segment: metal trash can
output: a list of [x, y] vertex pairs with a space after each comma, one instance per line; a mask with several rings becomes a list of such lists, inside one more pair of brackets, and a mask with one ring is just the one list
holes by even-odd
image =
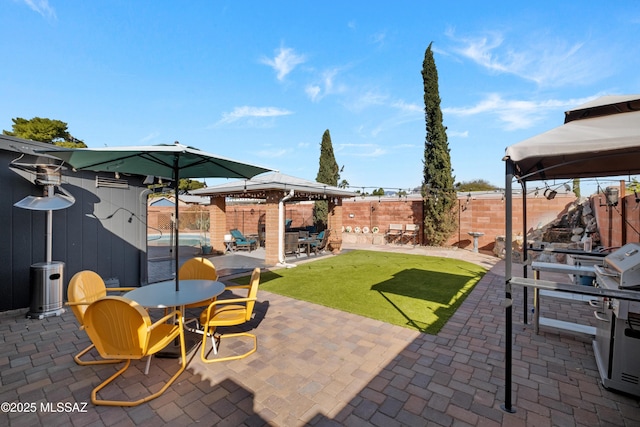
[[52, 261], [32, 264], [30, 271], [30, 294], [31, 300], [30, 309], [26, 316], [28, 318], [34, 318], [41, 319], [51, 316], [58, 316], [65, 312], [63, 304], [64, 262]]

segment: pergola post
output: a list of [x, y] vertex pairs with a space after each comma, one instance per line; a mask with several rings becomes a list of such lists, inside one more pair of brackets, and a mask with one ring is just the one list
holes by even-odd
[[213, 252], [221, 254], [225, 253], [226, 247], [224, 240], [224, 235], [229, 233], [226, 220], [226, 202], [225, 197], [211, 197], [210, 200], [211, 200], [209, 208], [210, 214], [210, 238]]
[[278, 207], [279, 201], [283, 196], [281, 191], [271, 191], [267, 193], [266, 200], [265, 231], [265, 265], [275, 265], [279, 262], [278, 245], [279, 219]]
[[332, 246], [331, 250], [335, 253], [339, 253], [342, 242], [342, 225], [343, 227], [342, 218], [343, 209], [342, 202], [342, 198], [330, 199], [328, 205], [329, 211], [327, 221], [327, 227], [329, 230], [329, 237], [328, 241]]

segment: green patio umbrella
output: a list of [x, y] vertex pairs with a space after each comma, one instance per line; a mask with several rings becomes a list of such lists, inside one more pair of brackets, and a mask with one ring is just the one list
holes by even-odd
[[211, 154], [194, 148], [182, 145], [177, 142], [172, 145], [168, 144], [149, 146], [138, 146], [107, 148], [100, 148], [40, 150], [39, 152], [54, 156], [64, 161], [77, 170], [89, 170], [93, 171], [126, 173], [140, 175], [149, 175], [173, 180], [175, 187], [175, 256], [176, 290], [179, 290], [179, 281], [177, 275], [179, 264], [178, 205], [178, 184], [180, 178], [240, 178], [249, 179], [258, 174], [273, 170], [263, 167], [245, 163]]

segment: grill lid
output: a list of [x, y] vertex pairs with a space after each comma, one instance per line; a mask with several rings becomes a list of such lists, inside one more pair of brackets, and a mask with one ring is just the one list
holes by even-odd
[[600, 273], [607, 276], [617, 278], [619, 288], [631, 288], [640, 286], [640, 243], [628, 243], [604, 258], [603, 265], [604, 267]]

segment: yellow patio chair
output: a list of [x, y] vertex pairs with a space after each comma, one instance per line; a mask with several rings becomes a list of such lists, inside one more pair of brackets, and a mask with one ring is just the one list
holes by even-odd
[[[119, 288], [107, 288], [102, 278], [96, 273], [92, 271], [86, 270], [76, 273], [70, 280], [67, 292], [68, 296], [68, 300], [67, 304], [71, 309], [75, 316], [82, 331], [84, 328], [84, 315], [87, 308], [91, 303], [106, 296], [108, 292], [124, 292], [136, 289], [127, 287]], [[119, 361], [109, 360], [105, 360], [83, 361], [79, 359], [93, 349], [95, 345], [91, 344], [73, 357], [76, 363], [83, 366], [90, 365], [116, 363]]]
[[[209, 259], [201, 257], [197, 257], [187, 260], [180, 268], [178, 274], [180, 280], [200, 279], [217, 281], [219, 277], [214, 264]], [[207, 306], [217, 298], [210, 299], [186, 305], [184, 314], [186, 315], [186, 310], [192, 308], [201, 308]], [[185, 324], [194, 323], [198, 322], [197, 318], [184, 319]]]
[[[196, 257], [188, 260], [180, 267], [178, 275], [179, 279], [182, 280], [197, 279], [218, 281], [218, 275], [215, 267], [209, 259], [201, 257]], [[208, 306], [215, 298], [191, 304], [185, 306], [185, 308], [194, 308]]]
[[[244, 288], [248, 288], [247, 297], [224, 299], [219, 299], [211, 303], [206, 310], [203, 311], [200, 317], [200, 322], [203, 328], [203, 339], [201, 349], [201, 358], [204, 363], [211, 363], [245, 358], [257, 350], [257, 339], [255, 335], [247, 332], [230, 333], [222, 335], [221, 334], [215, 335], [216, 327], [223, 326], [235, 326], [243, 324], [251, 320], [257, 296], [258, 287], [260, 279], [260, 268], [255, 268], [252, 273], [249, 285], [228, 287], [235, 289]], [[223, 338], [243, 336], [252, 338], [253, 342], [252, 348], [248, 351], [240, 355], [229, 356], [210, 359], [206, 358], [206, 344], [208, 335], [211, 337], [212, 347], [213, 352], [217, 355], [218, 351], [218, 346]]]
[[[92, 403], [97, 405], [116, 406], [135, 406], [153, 399], [161, 395], [177, 378], [186, 369], [186, 357], [184, 333], [181, 311], [174, 311], [170, 313], [153, 323], [147, 311], [136, 302], [120, 296], [107, 296], [87, 306], [84, 317], [85, 323], [85, 330], [101, 356], [105, 359], [120, 360], [126, 360], [125, 365], [109, 378], [92, 390], [91, 397]], [[179, 336], [182, 362], [180, 368], [166, 383], [160, 390], [141, 399], [134, 401], [126, 401], [104, 400], [98, 399], [97, 393], [127, 370], [133, 360], [139, 360], [147, 356], [151, 356], [166, 347]]]

